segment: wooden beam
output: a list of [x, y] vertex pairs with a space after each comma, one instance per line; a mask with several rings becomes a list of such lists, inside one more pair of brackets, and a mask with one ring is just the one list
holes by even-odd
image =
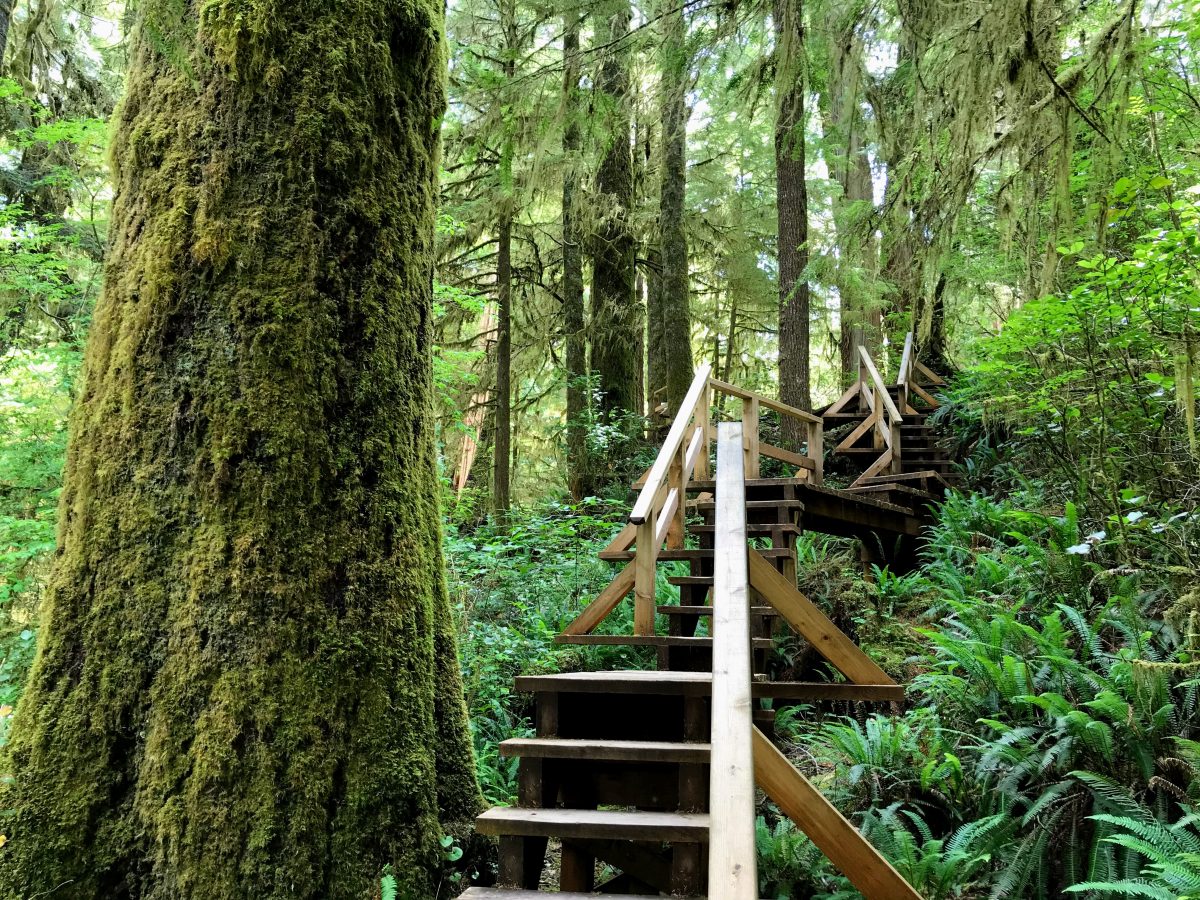
[[637, 531], [637, 526], [630, 524], [626, 524], [618, 533], [610, 543], [604, 549], [600, 554], [622, 552], [626, 551], [634, 544]]
[[807, 422], [820, 421], [818, 416], [761, 394], [715, 379], [710, 379], [710, 383], [713, 389], [742, 400], [753, 399], [757, 400], [760, 405], [784, 415]]
[[936, 373], [931, 370], [917, 359], [915, 364], [918, 371], [929, 379], [932, 384], [937, 385], [945, 385], [946, 383], [944, 379]]
[[658, 536], [658, 522], [655, 508], [651, 508], [646, 517], [638, 526], [637, 553], [632, 563], [635, 573], [634, 585], [635, 593], [634, 622], [634, 635], [650, 635], [654, 633], [654, 613], [656, 589], [656, 567], [658, 550], [661, 546], [661, 541]]
[[833, 623], [816, 605], [792, 585], [771, 563], [754, 551], [749, 556], [750, 585], [793, 626], [820, 654], [852, 682], [863, 685], [895, 685], [895, 681], [889, 676]]
[[[754, 770], [752, 743], [752, 677], [749, 611], [749, 586], [742, 425], [722, 422], [718, 427], [713, 605], [713, 643], [711, 720], [709, 896], [721, 900], [758, 900], [756, 860]], [[749, 400], [745, 403], [757, 412], [757, 403]]]
[[825, 410], [825, 415], [835, 414], [841, 412], [846, 405], [853, 399], [858, 396], [861, 386], [861, 382], [856, 382], [841, 395], [841, 397]]
[[921, 896], [878, 851], [790, 762], [758, 728], [753, 727], [754, 769], [757, 782], [766, 793], [868, 900], [922, 900]]
[[817, 466], [814, 460], [806, 456], [799, 454], [768, 444], [760, 443], [758, 448], [761, 455], [771, 459], [778, 460], [803, 469], [816, 471]]
[[903, 418], [886, 389], [886, 385], [865, 348], [859, 347], [861, 361], [875, 389], [876, 393], [881, 400], [888, 415], [893, 421], [902, 422]]
[[628, 594], [634, 587], [636, 570], [633, 561], [624, 566], [612, 581], [564, 630], [563, 634], [588, 634], [598, 626]]
[[660, 488], [664, 483], [672, 461], [680, 451], [690, 422], [698, 404], [706, 397], [711, 365], [705, 364], [700, 366], [670, 429], [658, 456], [652, 466], [637, 500], [629, 517], [629, 521], [635, 524], [642, 524], [651, 513], [655, 498]]

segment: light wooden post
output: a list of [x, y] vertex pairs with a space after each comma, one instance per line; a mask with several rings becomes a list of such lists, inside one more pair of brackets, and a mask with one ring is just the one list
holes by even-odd
[[818, 485], [823, 484], [823, 470], [824, 448], [823, 421], [809, 422], [808, 455], [815, 465], [810, 477], [813, 484]]
[[656, 537], [657, 525], [657, 512], [652, 510], [638, 529], [635, 559], [635, 582], [634, 635], [654, 635], [656, 565], [658, 546]]
[[713, 651], [711, 721], [709, 877], [707, 895], [714, 900], [756, 900], [758, 896], [755, 835], [755, 811], [748, 559], [746, 524], [743, 425], [722, 422], [718, 430], [713, 602]]
[[741, 438], [745, 457], [745, 478], [758, 478], [760, 473], [759, 434], [760, 404], [758, 399], [753, 397], [743, 399], [742, 430]]
[[696, 476], [698, 480], [710, 480], [712, 476], [709, 453], [710, 453], [710, 417], [711, 389], [706, 381], [696, 416], [697, 426], [702, 429], [702, 433], [704, 445], [698, 463]]
[[675, 456], [668, 472], [668, 487], [677, 491], [677, 501], [667, 528], [666, 545], [667, 549], [682, 549], [684, 545], [686, 506], [686, 460], [689, 441], [685, 441]]
[[868, 380], [868, 375], [864, 358], [865, 356], [865, 349], [861, 346], [857, 347], [858, 363], [858, 383], [859, 387], [858, 402], [858, 411], [865, 412], [868, 408], [866, 393]]
[[889, 419], [890, 431], [891, 465], [890, 470], [890, 474], [900, 474], [901, 470], [902, 454], [901, 423]]

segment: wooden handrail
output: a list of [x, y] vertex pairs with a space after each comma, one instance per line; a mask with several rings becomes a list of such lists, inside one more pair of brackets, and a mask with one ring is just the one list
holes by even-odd
[[710, 379], [710, 386], [716, 391], [743, 400], [757, 400], [761, 406], [810, 424], [824, 422], [820, 417], [766, 396], [716, 379]]
[[877, 396], [881, 397], [885, 409], [890, 419], [898, 424], [903, 424], [903, 419], [901, 413], [891, 398], [884, 381], [865, 347], [860, 346], [858, 349], [861, 365], [865, 367]]
[[748, 556], [742, 423], [723, 423], [718, 426], [717, 453], [713, 605], [712, 694], [710, 780], [710, 822], [708, 897], [718, 900], [755, 900], [758, 896], [755, 826], [755, 794], [754, 771]]
[[643, 524], [651, 513], [656, 494], [665, 481], [673, 458], [683, 446], [689, 425], [701, 401], [707, 399], [708, 388], [711, 365], [705, 363], [698, 370], [655, 461], [629, 517], [629, 521], [637, 526]]

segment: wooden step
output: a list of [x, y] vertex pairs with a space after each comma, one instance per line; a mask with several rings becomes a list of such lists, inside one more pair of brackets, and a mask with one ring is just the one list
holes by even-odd
[[[711, 672], [636, 670], [615, 670], [611, 671], [583, 672], [520, 676], [515, 679], [515, 690], [524, 693], [540, 692], [702, 696], [711, 695]], [[808, 700], [858, 700], [903, 701], [906, 691], [902, 685], [890, 684], [866, 685], [814, 682], [786, 682], [755, 680], [751, 688], [755, 697]]]
[[[712, 606], [668, 604], [657, 606], [657, 612], [664, 615], [681, 616], [712, 616], [714, 611]], [[752, 606], [749, 613], [753, 616], [778, 616], [779, 614], [775, 608], [770, 606]]]
[[[796, 500], [773, 499], [769, 500], [759, 500], [747, 501], [745, 505], [748, 510], [784, 508], [782, 509], [803, 509], [803, 503]], [[716, 502], [711, 501], [692, 501], [688, 504], [700, 510], [711, 510], [716, 508]]]
[[496, 807], [476, 817], [476, 830], [483, 834], [500, 836], [552, 837], [586, 839], [608, 839], [673, 842], [706, 843], [709, 835], [709, 816], [705, 813], [696, 813], [575, 809], [565, 808], [547, 809]]
[[[658, 561], [687, 561], [713, 558], [714, 550], [701, 548], [675, 549], [664, 549], [660, 550], [657, 557]], [[627, 561], [636, 558], [636, 549], [625, 551], [603, 551], [598, 554], [598, 558], [605, 561]], [[773, 557], [787, 557], [793, 554], [789, 548], [769, 548], [759, 550], [764, 556]]]
[[[594, 646], [598, 645], [672, 647], [712, 648], [712, 637], [696, 637], [669, 635], [625, 635], [591, 634], [576, 635], [560, 634], [554, 639], [557, 644]], [[752, 638], [752, 644], [755, 649], [764, 650], [774, 649], [775, 643], [771, 638]]]
[[[459, 900], [535, 900], [549, 895], [540, 891], [505, 888], [494, 888], [472, 887], [459, 896]], [[553, 900], [596, 900], [601, 895], [593, 893], [565, 892], [554, 892]], [[662, 900], [661, 895], [637, 895], [623, 894], [624, 900]], [[674, 900], [704, 900], [696, 896], [691, 898], [680, 897]]]
[[706, 743], [691, 743], [660, 741], [542, 738], [516, 738], [503, 741], [499, 746], [500, 754], [508, 757], [676, 763], [708, 763], [712, 745]]
[[[763, 523], [759, 524], [747, 524], [746, 530], [748, 535], [752, 537], [771, 536], [776, 530], [786, 535], [798, 535], [804, 532], [802, 528], [792, 523], [782, 523], [774, 524]], [[715, 525], [707, 524], [689, 524], [687, 530], [692, 533], [699, 534], [711, 534], [715, 532]]]

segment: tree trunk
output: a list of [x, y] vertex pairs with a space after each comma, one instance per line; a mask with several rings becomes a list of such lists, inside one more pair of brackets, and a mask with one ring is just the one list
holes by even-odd
[[443, 829], [473, 816], [479, 804], [441, 555], [431, 364], [431, 296], [439, 121], [444, 108], [441, 2], [368, 0], [334, 4], [214, 0], [186, 14], [165, 42], [192, 54], [188, 66], [176, 65], [140, 28], [115, 136], [112, 245], [71, 430], [56, 562], [34, 667], [16, 717], [4, 771], [11, 776], [0, 802], [9, 813], [1, 898], [67, 895], [74, 900], [287, 900], [378, 897], [380, 874], [391, 865], [402, 897], [436, 896]]
[[0, 0], [0, 63], [3, 62], [7, 48], [12, 12], [15, 5], [15, 0]]
[[823, 10], [830, 63], [823, 96], [824, 151], [830, 173], [841, 189], [833, 204], [833, 215], [838, 249], [834, 277], [839, 297], [840, 329], [840, 355], [844, 384], [850, 384], [857, 378], [858, 366], [854, 337], [857, 333], [868, 348], [874, 349], [881, 341], [881, 310], [877, 300], [864, 286], [874, 282], [877, 269], [877, 247], [872, 227], [873, 187], [866, 147], [868, 125], [862, 113], [864, 74], [863, 43], [858, 33], [860, 9], [856, 7], [831, 6]]
[[601, 391], [600, 412], [605, 419], [640, 413], [639, 397], [638, 314], [635, 295], [635, 241], [630, 220], [633, 197], [628, 48], [617, 43], [628, 33], [631, 14], [628, 0], [614, 0], [603, 5], [597, 30], [601, 44], [607, 47], [598, 82], [600, 111], [598, 133], [606, 143], [596, 179], [600, 221], [592, 240], [593, 280], [591, 296], [591, 363]]
[[647, 269], [647, 376], [646, 396], [650, 415], [656, 426], [661, 426], [672, 413], [668, 407], [667, 384], [668, 353], [664, 328], [665, 318], [663, 311], [663, 275], [661, 238], [650, 240], [647, 247], [648, 262]]
[[511, 265], [512, 223], [511, 209], [502, 197], [503, 208], [498, 228], [497, 291], [498, 312], [496, 385], [495, 448], [493, 464], [492, 508], [498, 520], [506, 518], [510, 505], [510, 467], [512, 426], [511, 401], [512, 269]]
[[566, 417], [568, 486], [573, 497], [578, 501], [591, 492], [586, 416], [588, 397], [582, 256], [575, 198], [581, 141], [579, 92], [580, 68], [579, 46], [582, 17], [575, 9], [564, 13], [563, 151], [564, 155], [563, 198], [563, 310], [566, 339], [567, 396]]
[[[780, 400], [805, 411], [810, 408], [809, 340], [810, 334], [809, 288], [805, 275], [808, 262], [808, 222], [805, 151], [803, 0], [775, 0], [774, 17], [776, 32], [776, 99], [778, 104], [775, 137], [778, 221], [779, 289], [779, 364]], [[798, 422], [784, 416], [782, 437], [785, 448], [794, 449], [804, 440]]]
[[689, 62], [686, 46], [686, 23], [683, 6], [679, 4], [665, 13], [661, 68], [661, 108], [663, 155], [660, 204], [662, 275], [660, 288], [663, 344], [666, 354], [666, 399], [669, 415], [673, 416], [683, 402], [692, 381], [694, 365], [691, 344], [689, 305], [689, 260], [684, 218], [686, 183], [686, 131], [688, 116], [686, 97]]

